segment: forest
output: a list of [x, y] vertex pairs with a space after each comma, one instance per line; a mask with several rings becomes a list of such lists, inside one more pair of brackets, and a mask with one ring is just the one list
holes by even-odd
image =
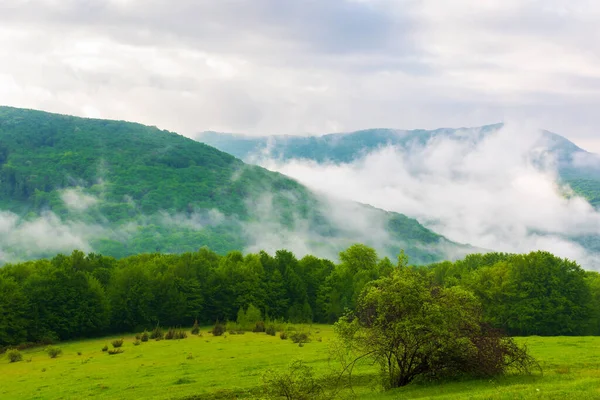
[[149, 330], [157, 326], [166, 327], [191, 326], [196, 320], [205, 325], [236, 320], [241, 310], [258, 309], [267, 321], [283, 320], [298, 323], [309, 322], [334, 323], [349, 310], [355, 309], [357, 299], [368, 282], [388, 276], [397, 269], [410, 269], [423, 276], [431, 286], [458, 287], [474, 294], [482, 308], [485, 321], [511, 335], [600, 335], [600, 273], [584, 270], [576, 263], [541, 251], [524, 254], [491, 253], [470, 255], [456, 262], [443, 262], [425, 266], [410, 266], [403, 252], [395, 262], [386, 257], [381, 258], [373, 248], [356, 243], [340, 253], [338, 263], [309, 255], [299, 259], [291, 251], [279, 250], [273, 255], [263, 252], [244, 254], [236, 250], [222, 256], [206, 248], [182, 254], [141, 254], [121, 259], [79, 251], [51, 258], [6, 265], [0, 269], [0, 346], [5, 347], [27, 343], [43, 343], [101, 336], [105, 334]]
[[[391, 256], [403, 248], [413, 261], [424, 264], [446, 259], [442, 248], [470, 251], [470, 246], [459, 245], [421, 225], [416, 219], [356, 203], [344, 205], [337, 201], [334, 206], [293, 179], [257, 166], [246, 164], [229, 154], [169, 131], [130, 122], [83, 118], [0, 106], [0, 219], [18, 220], [12, 230], [22, 226], [50, 221], [54, 225], [81, 228], [76, 236], [85, 238], [87, 250], [118, 258], [149, 252], [180, 253], [196, 251], [203, 244], [220, 254], [249, 247], [262, 249], [267, 245], [259, 246], [265, 226], [276, 232], [303, 233], [305, 245], [321, 255], [333, 255], [355, 242], [366, 243]], [[5, 236], [0, 229], [0, 262], [50, 257], [82, 246], [55, 247], [29, 246], [30, 240], [18, 242], [16, 234]], [[373, 235], [365, 233], [363, 227], [355, 227], [332, 217], [332, 206], [336, 210], [346, 207], [353, 216], [358, 213], [369, 221], [369, 228], [390, 239], [387, 244], [380, 241], [368, 242]], [[269, 250], [288, 247], [280, 244]]]

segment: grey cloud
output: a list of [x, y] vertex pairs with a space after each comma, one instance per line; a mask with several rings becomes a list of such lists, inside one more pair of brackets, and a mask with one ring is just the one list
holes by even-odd
[[0, 103], [74, 114], [133, 120], [189, 134], [207, 129], [265, 133], [311, 134], [376, 127], [411, 128], [436, 128], [440, 126], [474, 126], [510, 119], [536, 120], [538, 126], [567, 134], [576, 141], [589, 143], [600, 152], [595, 126], [600, 125], [597, 109], [600, 102], [598, 30], [596, 22], [600, 7], [590, 1], [480, 1], [310, 0], [225, 0], [221, 1], [163, 0], [12, 0], [0, 4]]

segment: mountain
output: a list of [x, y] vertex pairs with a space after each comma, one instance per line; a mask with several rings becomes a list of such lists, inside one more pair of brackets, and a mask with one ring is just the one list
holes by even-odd
[[426, 263], [464, 254], [473, 248], [454, 243], [424, 227], [415, 220], [400, 214], [383, 211], [366, 205], [332, 199], [313, 193], [293, 179], [260, 167], [246, 164], [233, 156], [209, 146], [168, 131], [129, 122], [82, 118], [0, 106], [0, 262], [51, 255], [76, 248], [119, 257], [142, 252], [185, 252], [207, 246], [221, 254], [231, 250], [275, 250], [280, 248], [332, 257], [355, 241], [374, 246], [385, 255], [394, 256], [403, 248], [414, 263]]
[[[379, 148], [390, 145], [407, 149], [415, 145], [424, 145], [428, 142], [440, 138], [451, 138], [455, 140], [477, 143], [487, 136], [502, 128], [505, 124], [499, 123], [475, 128], [442, 128], [434, 130], [419, 130], [371, 129], [345, 133], [337, 133], [320, 136], [250, 136], [238, 134], [221, 133], [209, 131], [198, 134], [195, 139], [210, 145], [244, 160], [252, 161], [266, 154], [270, 157], [281, 160], [300, 159], [309, 159], [317, 162], [350, 163]], [[563, 183], [568, 183], [576, 193], [586, 198], [596, 208], [600, 208], [600, 156], [583, 150], [562, 136], [543, 130], [541, 141], [531, 150], [536, 152], [535, 156], [550, 154], [556, 160], [559, 173]]]
[[[257, 137], [209, 132], [200, 133], [196, 139], [233, 154], [245, 160], [285, 170], [282, 166], [289, 165], [293, 169], [297, 162], [284, 163], [293, 160], [308, 160], [318, 165], [303, 163], [304, 173], [319, 171], [350, 170], [364, 183], [365, 175], [361, 172], [373, 168], [381, 168], [371, 178], [378, 181], [387, 170], [401, 177], [410, 175], [413, 184], [405, 198], [425, 204], [424, 192], [428, 194], [437, 181], [453, 183], [445, 188], [452, 192], [451, 187], [463, 187], [469, 178], [471, 187], [495, 199], [509, 195], [510, 187], [500, 185], [524, 184], [509, 180], [498, 181], [499, 168], [508, 170], [518, 168], [527, 177], [529, 165], [541, 171], [556, 171], [562, 194], [566, 199], [575, 194], [584, 197], [596, 210], [600, 212], [600, 156], [583, 150], [562, 136], [548, 131], [526, 132], [527, 136], [509, 126], [495, 124], [473, 128], [414, 130], [372, 129], [346, 133], [330, 134], [318, 137], [282, 136]], [[555, 201], [554, 206], [561, 207], [563, 217], [553, 225], [554, 211], [549, 210], [546, 216], [539, 214], [537, 221], [499, 206], [495, 209], [515, 216], [512, 227], [501, 221], [497, 224], [492, 223], [492, 216], [479, 216], [487, 219], [471, 223], [475, 226], [485, 226], [489, 228], [484, 234], [514, 229], [532, 244], [540, 240], [563, 242], [550, 247], [573, 248], [568, 242], [576, 244], [592, 254], [593, 260], [600, 260], [600, 230], [598, 214], [585, 216], [585, 205], [575, 206], [568, 210]], [[412, 212], [394, 204], [390, 205], [396, 211], [405, 212], [435, 230], [439, 230], [453, 239], [452, 224], [462, 224], [459, 219], [422, 207], [416, 212], [413, 204]], [[476, 217], [468, 210], [457, 207], [455, 211], [465, 220], [473, 221]], [[377, 151], [390, 166], [384, 168], [380, 161], [365, 156]], [[395, 148], [393, 154], [405, 158], [397, 163], [390, 162], [388, 145]], [[391, 190], [392, 181], [384, 179], [388, 187], [381, 188], [381, 196], [385, 196], [385, 190]], [[465, 241], [477, 241], [473, 236], [463, 234], [459, 237]], [[567, 216], [567, 212], [578, 212], [578, 220]], [[489, 201], [490, 197], [480, 197], [480, 206]], [[431, 207], [447, 206], [428, 200]], [[369, 196], [347, 196], [348, 199], [364, 198]], [[599, 261], [587, 261], [587, 265], [598, 265]], [[520, 242], [513, 236], [514, 247], [518, 247]], [[488, 146], [502, 146], [496, 152]], [[547, 205], [547, 199], [539, 198], [541, 204]], [[385, 168], [401, 168], [396, 172]], [[435, 169], [436, 162], [443, 169]], [[402, 190], [402, 183], [394, 189]], [[472, 164], [464, 164], [466, 158]], [[530, 202], [522, 197], [519, 201]], [[374, 186], [366, 183], [365, 188]]]

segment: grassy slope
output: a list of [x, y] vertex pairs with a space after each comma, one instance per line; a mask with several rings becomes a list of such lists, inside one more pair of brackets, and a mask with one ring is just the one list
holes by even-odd
[[[308, 221], [310, 233], [329, 238], [339, 238], [345, 245], [332, 250], [337, 251], [361, 239], [354, 234], [345, 232], [327, 220], [327, 210], [314, 195], [296, 181], [256, 166], [252, 166], [214, 148], [168, 131], [129, 122], [89, 119], [0, 106], [0, 211], [8, 210], [29, 218], [49, 209], [63, 220], [76, 220], [92, 226], [97, 225], [108, 226], [111, 233], [91, 240], [93, 249], [97, 252], [118, 257], [145, 252], [178, 252], [193, 251], [205, 245], [220, 253], [245, 248], [249, 239], [240, 223], [255, 223], [275, 222], [280, 229], [291, 229]], [[434, 244], [443, 239], [414, 220], [398, 214], [378, 212], [383, 219], [390, 220], [386, 228], [398, 245], [386, 255], [395, 256], [402, 245], [414, 262], [428, 263], [445, 257], [440, 251], [422, 250], [423, 246]], [[208, 210], [218, 210], [226, 219], [218, 224], [202, 222], [202, 228], [163, 223], [165, 211], [179, 221], [192, 220], [197, 213], [204, 219]], [[77, 187], [80, 195], [91, 196], [95, 199], [85, 211], [69, 208], [63, 200], [64, 189]], [[272, 195], [272, 210], [264, 211], [261, 200], [266, 195]], [[25, 254], [25, 258], [52, 256], [52, 254]], [[256, 218], [261, 212], [268, 215]], [[256, 204], [250, 210], [248, 204]]]
[[[314, 326], [314, 335], [324, 338], [322, 342], [313, 341], [301, 348], [288, 341], [262, 334], [228, 335], [224, 337], [213, 337], [203, 329], [203, 337], [192, 336], [180, 341], [150, 341], [139, 346], [132, 346], [133, 337], [125, 336], [124, 354], [111, 356], [101, 352], [101, 347], [111, 341], [107, 338], [61, 344], [64, 354], [56, 359], [51, 359], [40, 349], [32, 349], [24, 352], [24, 358], [32, 360], [10, 364], [4, 356], [0, 358], [0, 398], [21, 399], [70, 399], [90, 397], [110, 399], [133, 399], [138, 398], [173, 399], [195, 396], [199, 398], [211, 398], [220, 393], [231, 399], [233, 391], [243, 397], [252, 397], [258, 393], [261, 376], [266, 369], [284, 367], [293, 359], [304, 359], [320, 373], [328, 371], [328, 344], [334, 335], [330, 326]], [[525, 342], [544, 367], [544, 376], [515, 376], [492, 380], [487, 379], [429, 385], [415, 384], [396, 390], [382, 393], [366, 383], [355, 388], [359, 398], [456, 399], [600, 399], [600, 337], [561, 337], [547, 338], [533, 337], [518, 339]], [[374, 370], [366, 367], [360, 373], [373, 374]], [[194, 359], [187, 359], [190, 353]]]

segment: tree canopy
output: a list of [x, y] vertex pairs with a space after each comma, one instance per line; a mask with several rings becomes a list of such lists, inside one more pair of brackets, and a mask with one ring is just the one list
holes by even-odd
[[347, 349], [352, 354], [349, 368], [361, 358], [371, 359], [380, 366], [385, 387], [401, 387], [420, 377], [437, 378], [467, 374], [473, 376], [490, 376], [502, 374], [510, 367], [528, 370], [534, 363], [533, 359], [510, 339], [484, 323], [480, 304], [475, 295], [459, 287], [444, 288], [434, 284], [428, 276], [402, 267], [393, 271], [389, 276], [370, 282], [360, 294], [355, 309], [340, 319], [335, 326], [336, 332]]

